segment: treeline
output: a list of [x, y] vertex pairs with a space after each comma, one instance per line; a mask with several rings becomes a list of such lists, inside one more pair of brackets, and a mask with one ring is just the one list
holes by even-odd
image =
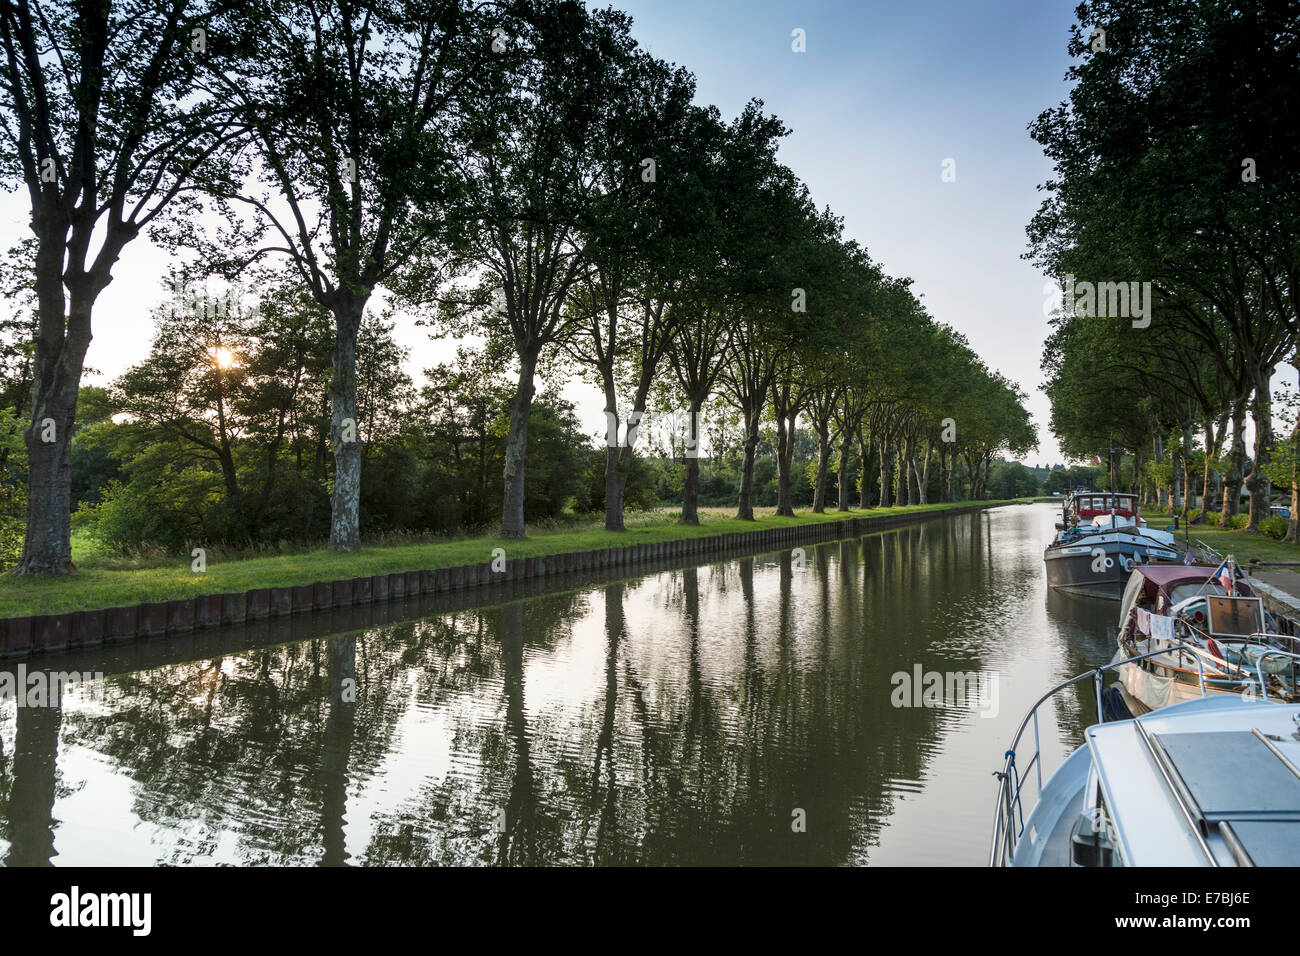
[[1065, 307], [1053, 321], [1043, 360], [1052, 407], [1051, 427], [1069, 456], [1102, 458], [1115, 485], [1177, 506], [1185, 516], [1234, 519], [1241, 507], [1244, 481], [1250, 508], [1240, 526], [1259, 531], [1270, 516], [1269, 483], [1290, 490], [1289, 540], [1295, 541], [1300, 514], [1294, 396], [1277, 394], [1272, 381], [1281, 362], [1300, 366], [1297, 350], [1300, 262], [1300, 130], [1293, 121], [1300, 104], [1300, 3], [1242, 5], [1222, 0], [1086, 0], [1072, 38], [1071, 99], [1039, 116], [1031, 131], [1056, 166], [1047, 197], [1029, 228], [1034, 258], [1062, 281]]
[[[30, 336], [14, 339], [31, 359], [22, 448], [8, 441], [10, 473], [25, 456], [25, 520], [19, 573], [66, 573], [74, 499], [98, 535], [115, 544], [326, 537], [336, 550], [357, 550], [363, 530], [458, 530], [497, 520], [503, 537], [523, 536], [526, 523], [584, 507], [604, 507], [606, 528], [621, 529], [626, 506], [664, 498], [668, 480], [691, 523], [714, 472], [702, 429], [734, 417], [737, 514], [749, 518], [764, 489], [759, 449], [770, 440], [778, 511], [791, 514], [807, 483], [815, 511], [870, 498], [881, 505], [987, 495], [994, 458], [1035, 444], [1019, 390], [984, 365], [959, 334], [926, 314], [906, 279], [888, 277], [775, 154], [788, 129], [755, 100], [732, 120], [696, 103], [693, 76], [637, 47], [626, 15], [565, 0], [483, 5], [457, 0], [388, 4], [182, 3], [13, 0], [0, 8], [2, 134], [17, 160], [5, 172], [27, 188], [35, 237], [16, 278], [32, 294]], [[123, 250], [144, 231], [178, 255], [173, 300], [158, 312], [150, 356], [100, 392], [80, 389], [95, 304]], [[474, 336], [485, 345], [413, 386], [391, 335], [394, 321], [416, 321], [436, 336]], [[607, 423], [584, 430], [564, 401], [537, 388], [578, 374], [605, 394]], [[656, 472], [638, 451], [642, 416], [673, 410], [684, 431], [667, 442]], [[195, 290], [242, 286], [258, 295], [207, 296]], [[101, 464], [92, 488], [73, 486], [93, 460]], [[812, 439], [808, 468], [796, 456], [802, 431]], [[65, 68], [52, 72], [39, 50], [56, 51]], [[591, 431], [602, 441], [592, 478]], [[96, 333], [113, 334], [112, 318], [99, 316]]]
[[[329, 533], [330, 322], [301, 289], [272, 275], [260, 276], [258, 299], [236, 293], [192, 296], [179, 289], [153, 313], [155, 333], [146, 357], [106, 386], [83, 386], [70, 460], [73, 527], [105, 550], [186, 552], [195, 544], [243, 546], [299, 544], [320, 540]], [[428, 384], [417, 389], [403, 369], [408, 354], [393, 342], [391, 320], [367, 316], [359, 329], [356, 372], [363, 459], [360, 521], [367, 536], [424, 532], [444, 535], [488, 530], [499, 515], [512, 382], [489, 351], [461, 348], [454, 362], [424, 370]], [[536, 523], [605, 509], [607, 454], [594, 423], [580, 424], [571, 405], [552, 390], [534, 401], [529, 420], [527, 515]], [[747, 466], [751, 472], [753, 506], [772, 507], [780, 497], [774, 421], [765, 420], [751, 462], [746, 461], [743, 423], [737, 409], [719, 399], [703, 421], [697, 496], [700, 506], [736, 505]], [[688, 435], [685, 416], [654, 408], [641, 422], [622, 497], [625, 510], [656, 508], [682, 500]], [[812, 506], [820, 479], [823, 503], [836, 497], [841, 473], [863, 507], [881, 501], [879, 451], [867, 442], [865, 462], [855, 443], [844, 460], [832, 453], [830, 469], [819, 469], [817, 435], [800, 425], [792, 442], [793, 507]], [[1036, 493], [1037, 479], [1023, 465], [993, 461], [986, 495], [1007, 499]], [[20, 551], [22, 510], [7, 506], [0, 564], [12, 566]], [[30, 373], [30, 361], [17, 363], [5, 380], [7, 434], [13, 438], [17, 397]], [[936, 466], [923, 490], [914, 480], [899, 501], [940, 500], [948, 492]], [[2, 487], [20, 497], [24, 447], [15, 442]], [[958, 459], [953, 477], [962, 496], [973, 490], [966, 462]]]

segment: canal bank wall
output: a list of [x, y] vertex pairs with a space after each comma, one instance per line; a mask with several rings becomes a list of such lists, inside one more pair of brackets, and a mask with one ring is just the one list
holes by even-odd
[[1277, 573], [1261, 573], [1252, 569], [1250, 577], [1251, 588], [1262, 600], [1264, 607], [1273, 614], [1300, 622], [1300, 600], [1293, 592], [1300, 589], [1300, 577], [1293, 572]]
[[0, 659], [14, 660], [148, 639], [149, 643], [179, 641], [210, 629], [230, 630], [289, 617], [316, 618], [334, 634], [356, 628], [338, 627], [332, 619], [343, 609], [392, 605], [392, 620], [402, 619], [411, 600], [420, 598], [419, 616], [440, 612], [438, 595], [457, 595], [460, 599], [447, 602], [449, 609], [509, 599], [502, 586], [529, 582], [539, 591], [578, 583], [593, 576], [613, 579], [637, 573], [648, 573], [666, 565], [692, 565], [713, 559], [856, 537], [994, 506], [983, 501], [928, 511], [846, 518], [811, 524], [521, 558], [491, 560], [474, 564], [399, 572], [107, 608], [0, 619]]

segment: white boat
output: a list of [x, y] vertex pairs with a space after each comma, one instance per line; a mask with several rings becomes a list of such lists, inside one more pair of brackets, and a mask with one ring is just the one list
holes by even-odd
[[1114, 662], [1119, 663], [1119, 681], [1130, 698], [1151, 710], [1210, 694], [1238, 694], [1264, 679], [1270, 695], [1288, 701], [1300, 701], [1299, 639], [1290, 633], [1295, 623], [1270, 614], [1253, 591], [1248, 575], [1229, 558], [1221, 565], [1159, 565], [1139, 567], [1132, 572], [1122, 598]]
[[[1117, 665], [1108, 665], [1065, 682], [1044, 696], [1024, 718], [1005, 757], [999, 785], [990, 859], [994, 866], [1283, 866], [1300, 864], [1300, 708], [1265, 697], [1263, 688], [1251, 696], [1208, 695], [1142, 716], [1097, 724], [1086, 729], [1085, 740], [1046, 780], [1039, 749], [1038, 709], [1058, 693], [1091, 678], [1097, 687], [1098, 711], [1103, 714], [1101, 682]], [[1032, 728], [1033, 753], [1020, 750]]]

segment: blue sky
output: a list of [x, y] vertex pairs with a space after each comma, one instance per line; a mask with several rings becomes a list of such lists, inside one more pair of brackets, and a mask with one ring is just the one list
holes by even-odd
[[[781, 157], [809, 186], [816, 201], [844, 218], [847, 234], [863, 243], [891, 274], [910, 276], [932, 315], [964, 332], [988, 364], [1022, 386], [1039, 431], [1040, 449], [1025, 458], [1030, 465], [1061, 460], [1047, 427], [1049, 407], [1040, 390], [1040, 348], [1046, 332], [1044, 277], [1020, 258], [1025, 249], [1024, 227], [1040, 201], [1036, 189], [1051, 169], [1025, 128], [1039, 112], [1065, 98], [1066, 45], [1073, 0], [912, 0], [890, 3], [681, 0], [610, 0], [634, 17], [633, 35], [654, 54], [685, 66], [697, 76], [699, 101], [715, 104], [730, 118], [755, 96], [792, 128]], [[141, 239], [128, 246], [96, 308], [95, 331], [87, 362], [104, 376], [87, 376], [92, 383], [114, 376], [146, 355], [151, 331], [150, 308], [162, 299], [160, 283], [172, 258]], [[454, 342], [432, 342], [412, 323], [400, 323], [396, 335], [411, 351], [411, 374], [454, 357]], [[0, 241], [6, 249], [28, 232], [25, 193], [0, 193]], [[575, 382], [565, 389], [594, 435], [604, 429], [603, 402], [595, 388]], [[791, 31], [805, 31], [806, 53], [791, 51]], [[955, 182], [940, 180], [944, 159], [955, 160]]]
[[[986, 362], [1022, 386], [1039, 431], [1040, 449], [1025, 458], [1031, 464], [1061, 460], [1047, 425], [1050, 407], [1040, 391], [1039, 353], [1046, 333], [1044, 276], [1020, 257], [1026, 247], [1024, 227], [1041, 201], [1036, 187], [1050, 176], [1050, 165], [1025, 129], [1039, 112], [1065, 99], [1066, 43], [1073, 18], [1073, 1], [973, 2], [969, 0], [915, 0], [893, 3], [620, 0], [611, 4], [634, 16], [633, 34], [654, 54], [684, 65], [697, 76], [699, 101], [715, 103], [727, 117], [736, 114], [751, 97], [758, 97], [792, 129], [780, 156], [809, 186], [816, 201], [844, 217], [847, 236], [861, 241], [890, 274], [910, 276], [933, 317], [962, 331]], [[805, 30], [806, 53], [791, 51], [791, 31]], [[943, 160], [955, 159], [955, 182], [941, 181]]]

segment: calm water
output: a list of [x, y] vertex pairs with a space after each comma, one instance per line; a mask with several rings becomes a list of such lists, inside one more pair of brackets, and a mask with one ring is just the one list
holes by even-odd
[[[320, 639], [141, 670], [125, 669], [123, 650], [76, 658], [76, 667], [108, 674], [66, 691], [59, 709], [0, 704], [0, 859], [13, 864], [917, 864], [984, 864], [997, 769], [1009, 735], [1027, 707], [1053, 683], [1110, 658], [1106, 634], [1118, 605], [1048, 594], [1041, 558], [1057, 509], [1037, 504], [940, 519], [894, 532], [806, 548], [805, 554], [769, 553]], [[892, 675], [913, 672], [979, 672], [984, 695], [938, 707], [894, 707]], [[1052, 750], [1060, 754], [1095, 711], [1084, 691], [1057, 706], [1043, 726]]]

